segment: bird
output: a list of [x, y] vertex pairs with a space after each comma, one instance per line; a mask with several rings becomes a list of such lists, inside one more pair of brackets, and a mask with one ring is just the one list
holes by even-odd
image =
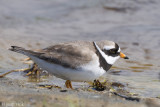
[[12, 46], [9, 50], [23, 54], [31, 58], [38, 66], [40, 68], [47, 71], [57, 77], [66, 80], [65, 84], [66, 88], [70, 88], [73, 89], [71, 81], [80, 82], [91, 82], [97, 79], [108, 71], [111, 67], [120, 57], [126, 59], [130, 59], [123, 53], [122, 53], [120, 48], [117, 43], [107, 40], [102, 40], [100, 41], [75, 41], [60, 43], [55, 44], [43, 49], [39, 49], [38, 51], [28, 50], [24, 48], [16, 46]]

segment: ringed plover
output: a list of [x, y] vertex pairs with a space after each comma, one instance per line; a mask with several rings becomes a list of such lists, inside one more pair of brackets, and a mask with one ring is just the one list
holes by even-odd
[[86, 41], [78, 41], [66, 43], [61, 43], [42, 49], [38, 51], [27, 50], [21, 47], [16, 46], [12, 46], [9, 50], [23, 54], [31, 58], [38, 66], [44, 70], [46, 70], [50, 73], [51, 73], [57, 77], [61, 78], [65, 80], [66, 80], [65, 84], [67, 88], [72, 88], [71, 80], [72, 81], [92, 81], [98, 78], [107, 72], [116, 61], [116, 60], [120, 58], [129, 59], [126, 55], [122, 53], [120, 47], [115, 43], [111, 41], [105, 40], [103, 41], [92, 42]]

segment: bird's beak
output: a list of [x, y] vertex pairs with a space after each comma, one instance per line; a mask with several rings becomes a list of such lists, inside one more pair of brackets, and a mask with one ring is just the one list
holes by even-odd
[[125, 59], [129, 59], [124, 53], [120, 52], [120, 57]]

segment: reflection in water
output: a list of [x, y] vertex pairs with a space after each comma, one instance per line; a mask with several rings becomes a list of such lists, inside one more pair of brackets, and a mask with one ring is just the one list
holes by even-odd
[[141, 69], [146, 70], [144, 69], [149, 69], [149, 67], [142, 67], [132, 66], [128, 68], [135, 69]]
[[145, 63], [141, 63], [137, 61], [128, 60], [124, 62], [126, 62], [127, 67], [123, 67], [115, 66], [111, 68], [111, 72], [108, 74], [111, 74], [110, 77], [113, 81], [120, 81], [121, 83], [125, 83], [129, 84], [128, 87], [124, 87], [127, 89], [131, 92], [138, 94], [139, 96], [148, 97], [158, 97], [156, 96], [160, 95], [160, 89], [159, 85], [160, 79], [160, 73], [154, 68], [156, 68], [153, 64]]
[[144, 72], [141, 70], [132, 70], [132, 72]]
[[132, 45], [137, 46], [139, 46], [139, 43], [137, 42], [133, 42]]
[[144, 49], [144, 53], [145, 52], [144, 58], [148, 60], [151, 59], [151, 53], [150, 55], [151, 51], [152, 50], [146, 49]]

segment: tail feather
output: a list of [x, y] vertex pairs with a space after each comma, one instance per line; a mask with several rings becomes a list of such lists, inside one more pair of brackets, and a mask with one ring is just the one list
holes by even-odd
[[30, 50], [27, 50], [21, 47], [15, 46], [11, 46], [11, 48], [9, 50], [23, 54], [29, 56], [35, 56], [39, 54], [43, 54], [42, 53], [38, 53]]
[[16, 46], [10, 46], [12, 47], [8, 50], [15, 51], [16, 52], [22, 50], [26, 50], [24, 48]]

